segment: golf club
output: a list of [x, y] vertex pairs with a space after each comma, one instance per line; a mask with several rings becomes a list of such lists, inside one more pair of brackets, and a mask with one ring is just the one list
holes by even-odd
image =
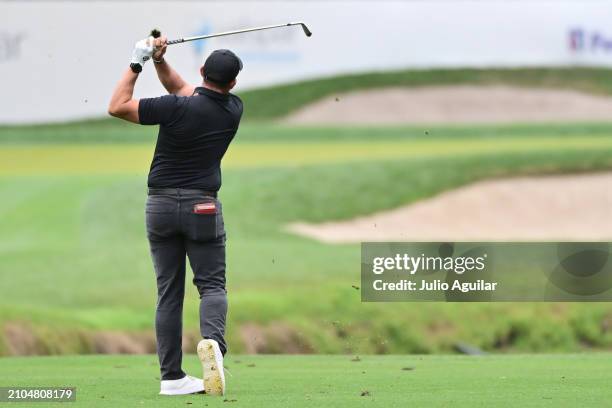
[[[182, 38], [168, 41], [167, 44], [168, 45], [178, 44], [191, 41], [206, 39], [216, 37], [225, 36], [249, 32], [278, 28], [292, 26], [301, 26], [306, 36], [310, 37], [313, 34], [303, 22], [292, 22], [290, 23], [282, 24], [265, 26], [243, 29], [218, 33], [209, 34], [205, 35], [189, 37]], [[156, 38], [161, 35], [160, 30], [154, 29], [151, 33], [152, 36]]]

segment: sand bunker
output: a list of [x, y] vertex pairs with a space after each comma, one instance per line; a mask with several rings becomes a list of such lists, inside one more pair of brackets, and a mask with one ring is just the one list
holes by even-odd
[[329, 243], [346, 243], [368, 241], [426, 241], [551, 240], [612, 240], [612, 173], [535, 177], [485, 181], [466, 186], [404, 207], [346, 221], [317, 224], [296, 223], [287, 227], [294, 233]]
[[549, 122], [588, 121], [612, 121], [612, 98], [567, 90], [535, 89], [500, 86], [450, 86], [446, 87], [396, 88], [369, 90], [331, 96], [297, 110], [284, 119], [284, 123], [297, 124], [418, 124]]

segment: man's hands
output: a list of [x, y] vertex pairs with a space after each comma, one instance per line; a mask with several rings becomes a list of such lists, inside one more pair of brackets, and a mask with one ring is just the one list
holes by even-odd
[[146, 61], [150, 59], [155, 51], [154, 44], [155, 40], [151, 35], [151, 37], [137, 42], [132, 53], [131, 65], [130, 66], [134, 72], [140, 72]]
[[161, 63], [166, 52], [167, 48], [167, 37], [163, 36], [154, 39], [154, 46], [155, 50], [152, 56], [154, 62], [157, 63]]
[[140, 73], [145, 63], [145, 62], [152, 58], [157, 63], [161, 63], [167, 48], [167, 38], [165, 37], [154, 38], [152, 35], [146, 39], [138, 41], [135, 45], [132, 56], [130, 67], [134, 73]]

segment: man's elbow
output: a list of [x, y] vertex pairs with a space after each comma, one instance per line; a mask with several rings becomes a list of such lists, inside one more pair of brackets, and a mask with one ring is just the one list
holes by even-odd
[[121, 117], [121, 109], [117, 106], [113, 104], [110, 104], [108, 108], [108, 113], [110, 116], [117, 117]]
[[109, 115], [120, 119], [135, 123], [139, 123], [138, 105], [133, 103], [133, 101], [125, 103], [119, 103], [117, 104], [113, 103], [109, 104], [107, 111]]
[[108, 106], [108, 114], [111, 116], [121, 119], [125, 119], [130, 115], [130, 111], [129, 107], [124, 104], [114, 105], [115, 104]]

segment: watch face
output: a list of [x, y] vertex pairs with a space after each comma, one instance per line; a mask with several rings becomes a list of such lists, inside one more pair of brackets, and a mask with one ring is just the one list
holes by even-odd
[[138, 63], [131, 63], [130, 66], [131, 70], [135, 73], [140, 73], [142, 70], [142, 66]]

